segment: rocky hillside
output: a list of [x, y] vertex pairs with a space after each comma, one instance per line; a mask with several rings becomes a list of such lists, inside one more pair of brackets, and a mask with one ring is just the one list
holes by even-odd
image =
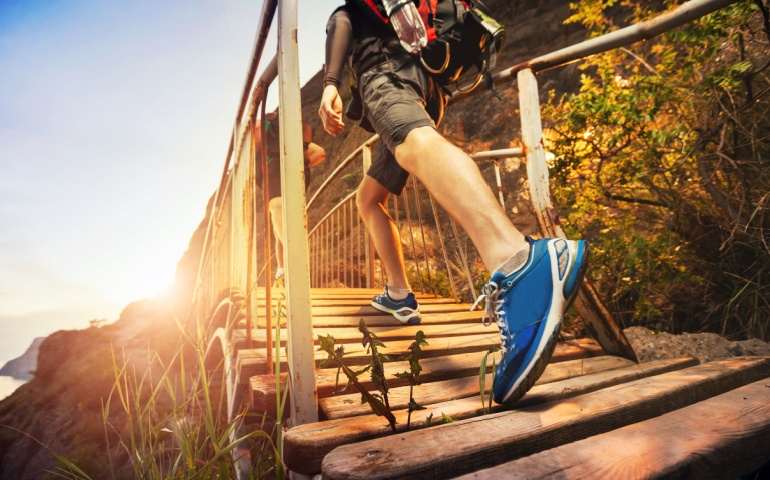
[[[58, 462], [49, 449], [60, 454], [77, 465], [92, 478], [133, 478], [131, 466], [123, 449], [117, 448], [119, 432], [123, 432], [126, 420], [118, 402], [113, 398], [113, 409], [108, 417], [112, 449], [106, 445], [103, 408], [115, 384], [115, 371], [124, 368], [140, 377], [162, 370], [161, 365], [170, 365], [180, 343], [180, 331], [175, 320], [185, 318], [205, 227], [204, 221], [191, 238], [190, 247], [178, 264], [176, 286], [169, 297], [143, 300], [129, 304], [122, 312], [118, 321], [110, 325], [72, 331], [59, 331], [45, 338], [40, 345], [35, 376], [0, 403], [0, 479], [49, 479]], [[108, 456], [112, 457], [113, 473]]]
[[45, 337], [39, 337], [34, 339], [32, 343], [25, 352], [21, 356], [6, 363], [0, 370], [0, 375], [13, 377], [19, 379], [29, 379], [33, 377], [33, 373], [37, 367], [37, 361], [39, 348]]

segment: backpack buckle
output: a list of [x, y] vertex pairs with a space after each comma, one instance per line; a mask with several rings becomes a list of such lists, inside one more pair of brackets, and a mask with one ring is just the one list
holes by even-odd
[[435, 42], [442, 42], [445, 46], [445, 57], [442, 66], [437, 69], [430, 67], [424, 60], [421, 51], [420, 57], [420, 61], [424, 68], [430, 73], [436, 75], [441, 74], [448, 68], [450, 60], [450, 44], [446, 41], [442, 39], [439, 39]]

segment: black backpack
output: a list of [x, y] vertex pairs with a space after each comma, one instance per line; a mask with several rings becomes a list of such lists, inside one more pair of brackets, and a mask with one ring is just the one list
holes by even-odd
[[[478, 76], [471, 86], [461, 91], [466, 92], [478, 86], [484, 76], [490, 79], [488, 71], [495, 67], [497, 54], [505, 42], [506, 30], [486, 12], [480, 8], [483, 4], [478, 0], [415, 0], [428, 34], [428, 45], [420, 52], [420, 60], [424, 67], [440, 84], [445, 85], [456, 81], [461, 75], [472, 67], [476, 67]], [[370, 20], [382, 24], [388, 24], [388, 19], [380, 0], [345, 0], [356, 5], [358, 9], [366, 13]]]

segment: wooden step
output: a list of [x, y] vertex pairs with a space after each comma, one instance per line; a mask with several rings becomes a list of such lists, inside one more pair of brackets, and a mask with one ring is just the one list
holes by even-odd
[[[421, 314], [421, 321], [418, 325], [432, 325], [466, 323], [476, 323], [480, 324], [483, 312], [479, 311], [464, 311], [427, 314]], [[362, 315], [344, 316], [330, 315], [328, 316], [319, 316], [313, 318], [313, 324], [315, 328], [324, 327], [346, 327], [357, 328]], [[402, 324], [390, 314], [382, 314], [378, 315], [370, 315], [365, 317], [365, 322], [368, 327], [378, 326], [387, 327], [401, 326]], [[255, 314], [261, 330], [264, 329], [264, 311], [255, 310]], [[275, 325], [276, 318], [272, 317], [272, 325]], [[282, 326], [285, 326], [285, 318], [282, 317]]]
[[[418, 331], [422, 330], [426, 336], [428, 342], [445, 337], [456, 337], [474, 335], [487, 335], [490, 339], [494, 338], [499, 345], [498, 327], [495, 323], [486, 328], [481, 323], [444, 325], [404, 325], [397, 323], [390, 326], [376, 326], [368, 327], [370, 331], [376, 335], [385, 343], [401, 340], [413, 340]], [[316, 344], [319, 336], [333, 335], [336, 344], [361, 343], [362, 333], [356, 328], [321, 328], [314, 328], [314, 340]], [[264, 348], [266, 341], [266, 334], [264, 329], [252, 329], [252, 348]], [[237, 329], [233, 331], [231, 342], [236, 349], [243, 348], [247, 339], [245, 329]], [[281, 329], [281, 345], [285, 343], [287, 333], [285, 329]]]
[[[430, 313], [421, 313], [421, 321], [419, 325], [454, 324], [459, 323], [481, 323], [482, 311], [461, 310], [456, 312]], [[313, 323], [314, 327], [357, 327], [360, 319], [363, 318], [359, 315], [345, 316], [335, 315], [313, 317]], [[368, 327], [379, 326], [392, 326], [401, 324], [392, 315], [386, 314], [370, 315], [365, 317], [365, 322]]]
[[[382, 317], [384, 313], [371, 306], [368, 301], [360, 301], [356, 300], [342, 305], [334, 304], [317, 305], [315, 301], [311, 305], [311, 314], [314, 319], [318, 317], [328, 316], [339, 317], [349, 317], [353, 316], [358, 318], [363, 317], [377, 316]], [[463, 303], [451, 302], [424, 303], [420, 304], [420, 314], [427, 314], [446, 313], [461, 312], [468, 312], [471, 308], [471, 304]], [[262, 316], [264, 309], [264, 304], [258, 305], [253, 308], [257, 315]], [[240, 302], [236, 304], [236, 311], [242, 308]], [[479, 319], [481, 313], [479, 310]], [[394, 318], [390, 316], [391, 320]]]
[[[368, 305], [370, 304], [372, 297], [354, 297], [350, 296], [348, 297], [334, 299], [322, 298], [314, 298], [310, 301], [313, 307], [355, 306]], [[447, 304], [452, 305], [468, 305], [469, 310], [470, 304], [461, 304], [453, 299], [438, 297], [429, 297], [425, 298], [418, 298], [421, 311], [425, 305]], [[257, 308], [264, 308], [266, 299], [262, 298], [255, 302]], [[274, 306], [276, 302], [275, 298], [270, 304]]]
[[[319, 299], [360, 298], [366, 300], [371, 300], [373, 296], [380, 294], [384, 290], [381, 288], [311, 288], [311, 299]], [[419, 299], [438, 298], [444, 298], [434, 294], [415, 291], [414, 296]], [[277, 298], [285, 294], [285, 288], [271, 288], [271, 298]], [[266, 298], [264, 287], [256, 288], [253, 297], [263, 299]]]
[[[483, 352], [499, 345], [498, 335], [469, 335], [464, 336], [449, 337], [437, 339], [422, 349], [422, 358], [432, 358], [440, 356], [476, 352]], [[239, 351], [237, 364], [242, 376], [252, 376], [267, 373], [266, 358], [264, 349]], [[369, 364], [371, 360], [371, 355], [360, 344], [346, 346], [344, 360], [345, 364], [349, 366], [357, 366]], [[381, 353], [388, 355], [394, 360], [407, 351], [414, 339], [389, 341], [386, 348], [381, 350]], [[322, 363], [328, 358], [326, 352], [315, 350], [316, 368], [320, 368]], [[286, 358], [282, 355], [281, 371], [287, 371]], [[576, 347], [564, 347], [570, 348], [570, 352], [583, 352], [585, 357], [589, 354]], [[336, 361], [325, 366], [337, 368]]]
[[[601, 369], [618, 366], [616, 362], [590, 360], [596, 364], [581, 362], [585, 368], [583, 375], [570, 377], [577, 362], [573, 362], [567, 369], [551, 364], [525, 397], [516, 402], [515, 407], [520, 407], [545, 403], [592, 391], [652, 375], [684, 368], [699, 364], [694, 357], [670, 360], [660, 360], [640, 365], [635, 364], [605, 371]], [[479, 375], [474, 376], [423, 384], [414, 387], [413, 397], [421, 405], [431, 405], [471, 397], [479, 398]], [[326, 419], [336, 419], [371, 414], [369, 404], [360, 404], [360, 395], [350, 394], [330, 397], [319, 400], [319, 408]], [[407, 409], [410, 398], [410, 387], [398, 387], [390, 390], [388, 394], [391, 410]], [[550, 384], [559, 380], [563, 390], [554, 392]], [[488, 395], [492, 380], [492, 375], [486, 377], [485, 392]], [[480, 404], [480, 398], [475, 405], [469, 401], [469, 412], [473, 413]], [[558, 362], [559, 345], [550, 361]], [[502, 411], [507, 408], [493, 405], [493, 410]], [[466, 416], [464, 411], [461, 416]]]
[[[567, 401], [503, 412], [456, 422], [436, 428], [422, 429], [338, 447], [324, 458], [322, 468], [323, 478], [443, 478], [468, 473], [642, 421], [673, 411], [768, 377], [770, 373], [770, 358], [738, 358], [713, 362], [632, 382], [571, 398]], [[308, 463], [308, 446], [299, 450], [287, 449], [289, 430], [284, 436], [286, 464]], [[300, 462], [291, 455], [301, 451], [305, 458]], [[434, 417], [441, 412], [434, 409]]]
[[[425, 383], [475, 375], [479, 374], [482, 353], [472, 353], [423, 359], [420, 363], [422, 367], [421, 380]], [[251, 392], [251, 404], [255, 411], [275, 411], [275, 374], [252, 376], [249, 381]], [[611, 365], [615, 368], [634, 363], [617, 357], [597, 357], [553, 364], [559, 365], [558, 369], [563, 371], [562, 378], [583, 374], [594, 365]], [[348, 379], [338, 376], [338, 368], [324, 368], [316, 371], [316, 387], [319, 399], [345, 393], [353, 393], [350, 391], [342, 391]], [[407, 380], [394, 377], [394, 374], [410, 370], [407, 361], [385, 363], [385, 374], [392, 388], [407, 385]], [[369, 391], [374, 387], [369, 376], [364, 375], [358, 379]], [[491, 372], [492, 358], [490, 357], [487, 370]], [[281, 383], [285, 382], [285, 373], [281, 373]], [[548, 367], [543, 376], [547, 378]]]
[[[422, 367], [421, 377], [424, 382], [437, 381], [464, 376], [478, 374], [480, 368], [481, 354], [477, 353], [471, 353], [451, 356], [424, 359], [420, 363]], [[253, 408], [258, 411], [271, 411], [275, 409], [275, 375], [258, 375], [250, 378], [251, 398]], [[347, 382], [345, 376], [338, 377], [338, 368], [325, 368], [316, 370], [316, 388], [319, 399], [341, 393]], [[406, 379], [394, 377], [396, 373], [409, 371], [409, 363], [405, 361], [385, 363], [384, 368], [385, 374], [391, 387], [403, 386], [408, 383]], [[366, 375], [358, 378], [360, 382], [366, 389], [371, 391], [374, 387], [370, 376]], [[286, 374], [283, 372], [281, 379], [282, 384]], [[349, 390], [343, 393], [351, 393]]]
[[654, 418], [487, 469], [477, 471], [458, 478], [465, 480], [484, 478], [528, 479], [535, 478], [553, 478], [561, 472], [569, 472], [569, 478], [621, 478], [630, 480], [665, 477], [670, 478], [741, 478], [755, 471], [770, 460], [770, 385], [767, 380], [762, 380], [683, 408]]
[[[422, 358], [429, 358], [475, 352], [486, 352], [491, 348], [499, 346], [500, 341], [498, 335], [469, 335], [434, 339], [426, 346], [422, 348]], [[268, 373], [265, 348], [260, 349], [240, 349], [237, 354], [237, 368], [241, 379], [245, 382], [250, 377]], [[573, 343], [558, 343], [551, 362], [558, 362], [605, 354], [595, 341], [585, 341]], [[346, 366], [359, 366], [369, 364], [372, 356], [361, 345], [346, 347], [344, 359]], [[387, 348], [380, 351], [395, 360], [402, 354], [406, 352], [414, 340], [388, 341]], [[321, 364], [327, 359], [327, 353], [315, 350], [316, 368], [321, 368]], [[281, 358], [281, 370], [285, 372], [288, 368], [283, 352]], [[336, 367], [336, 361], [325, 365], [329, 367]]]
[[[320, 306], [311, 308], [313, 317], [322, 316], [363, 316], [380, 315], [383, 313], [367, 303], [366, 305], [348, 306]], [[470, 310], [472, 304], [462, 303], [452, 303], [448, 304], [430, 304], [420, 305], [420, 310], [421, 314], [459, 312], [465, 312]]]
[[[339, 446], [391, 434], [390, 428], [384, 418], [371, 414], [367, 415], [323, 421], [314, 424], [298, 426], [287, 431], [284, 437], [285, 461], [301, 461], [302, 465], [289, 464], [291, 468], [303, 468], [302, 473], [319, 473], [324, 456]], [[655, 367], [647, 367], [641, 370], [631, 361], [618, 357], [605, 356], [565, 362], [549, 364], [528, 395], [539, 393], [541, 400], [550, 396], [560, 394], [567, 395], [573, 391], [570, 383], [563, 383], [569, 379], [618, 369], [633, 368], [634, 379], [646, 372], [657, 372]], [[416, 401], [426, 407], [426, 410], [412, 413], [410, 429], [426, 428], [428, 414], [433, 414], [435, 421], [439, 424], [443, 413], [454, 419], [470, 418], [481, 414], [484, 408], [478, 396], [456, 400], [429, 404], [416, 396]], [[407, 422], [408, 412], [403, 410], [393, 412], [398, 422], [397, 429], [404, 432]], [[510, 406], [494, 406], [495, 410], [515, 408], [516, 404]], [[692, 364], [692, 358], [674, 363]], [[607, 382], [603, 376], [596, 382]], [[476, 388], [478, 393], [478, 377], [476, 377]], [[545, 391], [537, 390], [540, 384]], [[669, 368], [664, 363], [660, 368]], [[628, 375], [627, 371], [619, 375]]]

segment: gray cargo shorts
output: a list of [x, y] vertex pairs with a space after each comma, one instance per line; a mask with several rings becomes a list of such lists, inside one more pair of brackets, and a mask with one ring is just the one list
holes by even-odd
[[376, 132], [380, 135], [383, 147], [375, 154], [370, 168], [367, 173], [394, 194], [398, 195], [402, 192], [409, 175], [396, 161], [393, 153], [413, 129], [426, 126], [436, 127], [440, 122], [448, 98], [442, 89], [419, 64], [418, 59], [407, 54], [392, 57], [361, 74], [359, 81], [364, 113]]

